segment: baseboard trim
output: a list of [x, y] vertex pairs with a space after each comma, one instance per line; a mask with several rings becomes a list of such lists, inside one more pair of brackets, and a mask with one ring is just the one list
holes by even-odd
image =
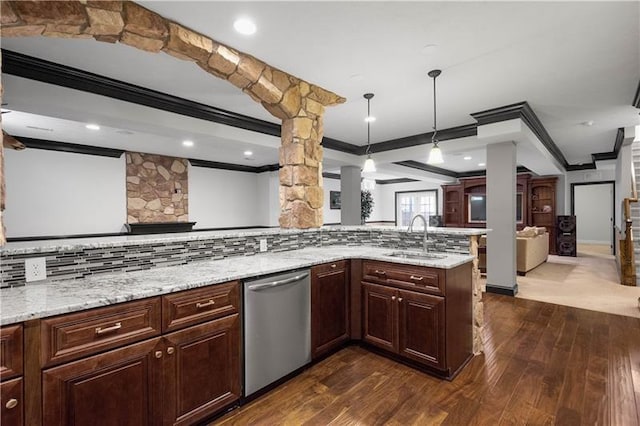
[[518, 285], [516, 284], [515, 283], [513, 288], [509, 288], [500, 286], [496, 286], [488, 284], [486, 286], [486, 292], [491, 293], [512, 296], [512, 297], [516, 295], [518, 291]]

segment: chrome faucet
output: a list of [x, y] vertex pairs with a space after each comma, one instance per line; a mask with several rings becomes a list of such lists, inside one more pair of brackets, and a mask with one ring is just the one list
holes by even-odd
[[413, 225], [415, 221], [417, 218], [421, 218], [424, 224], [423, 245], [423, 250], [424, 252], [428, 252], [427, 243], [428, 237], [428, 233], [427, 220], [424, 215], [420, 214], [416, 214], [411, 221], [407, 232], [410, 233], [413, 231]]

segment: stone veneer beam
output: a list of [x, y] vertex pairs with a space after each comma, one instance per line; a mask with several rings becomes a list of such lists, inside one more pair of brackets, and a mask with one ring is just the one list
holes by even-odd
[[236, 86], [276, 117], [282, 120], [282, 143], [279, 163], [285, 171], [280, 174], [281, 194], [281, 226], [288, 228], [306, 228], [322, 226], [322, 149], [320, 145], [322, 138], [322, 118], [325, 107], [346, 102], [345, 98], [275, 68], [248, 54], [238, 51], [130, 1], [2, 1], [0, 11], [1, 37], [42, 36], [64, 38], [93, 38], [98, 41], [113, 43], [119, 42], [149, 52], [164, 52], [180, 59], [194, 62], [207, 72]]

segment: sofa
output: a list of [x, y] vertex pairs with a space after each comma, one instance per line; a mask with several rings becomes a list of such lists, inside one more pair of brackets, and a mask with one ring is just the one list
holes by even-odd
[[[544, 227], [528, 227], [516, 233], [516, 248], [517, 252], [516, 259], [516, 272], [520, 275], [524, 275], [529, 271], [543, 263], [547, 260], [549, 252], [549, 234]], [[482, 272], [486, 272], [486, 236], [482, 236], [479, 245], [479, 268]]]

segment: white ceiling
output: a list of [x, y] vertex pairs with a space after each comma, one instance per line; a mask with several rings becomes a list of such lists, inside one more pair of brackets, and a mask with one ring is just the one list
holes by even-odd
[[[429, 69], [440, 68], [444, 71], [438, 79], [438, 128], [474, 123], [470, 113], [527, 100], [570, 163], [591, 162], [590, 153], [612, 151], [617, 128], [640, 124], [639, 112], [630, 105], [640, 78], [640, 2], [204, 2], [146, 1], [145, 6], [286, 71], [348, 98], [346, 104], [327, 109], [324, 135], [354, 144], [366, 144], [366, 103], [361, 94], [373, 91], [372, 112], [378, 119], [372, 126], [372, 143], [431, 131], [432, 121], [432, 83], [426, 74]], [[194, 64], [163, 54], [150, 54], [125, 46], [82, 40], [36, 38], [4, 39], [1, 47], [277, 123], [261, 106], [226, 82], [209, 75]], [[233, 139], [220, 130], [211, 133], [203, 124], [196, 128], [208, 133], [210, 149], [197, 153], [211, 160], [246, 164], [236, 159], [244, 138], [271, 147], [256, 163], [277, 161], [276, 144], [235, 131]], [[484, 143], [477, 141], [446, 141], [441, 144], [447, 160], [445, 167], [457, 171], [476, 170], [484, 159]], [[38, 103], [37, 92], [21, 111], [85, 122], [87, 105], [76, 103], [78, 93], [56, 98], [67, 100], [61, 108], [51, 101], [48, 108], [31, 109]], [[150, 120], [163, 125], [154, 131], [147, 122], [141, 127], [151, 135], [164, 135], [156, 140], [156, 150], [176, 139], [197, 120], [183, 118], [186, 122]], [[232, 28], [233, 20], [240, 15], [253, 17], [259, 30], [251, 37], [238, 35]], [[359, 160], [354, 156], [326, 151], [327, 169]], [[4, 76], [9, 107], [17, 109], [25, 90], [12, 90], [12, 81]], [[134, 118], [112, 111], [109, 116], [113, 128], [136, 127]], [[412, 149], [406, 160], [426, 161], [426, 155]], [[519, 161], [531, 150], [519, 151]], [[397, 160], [398, 154], [378, 156], [380, 160], [391, 156]], [[474, 156], [472, 161], [461, 160], [467, 154]], [[593, 119], [591, 127], [580, 124]], [[10, 123], [11, 113], [2, 117]], [[126, 118], [126, 126], [116, 120]]]

